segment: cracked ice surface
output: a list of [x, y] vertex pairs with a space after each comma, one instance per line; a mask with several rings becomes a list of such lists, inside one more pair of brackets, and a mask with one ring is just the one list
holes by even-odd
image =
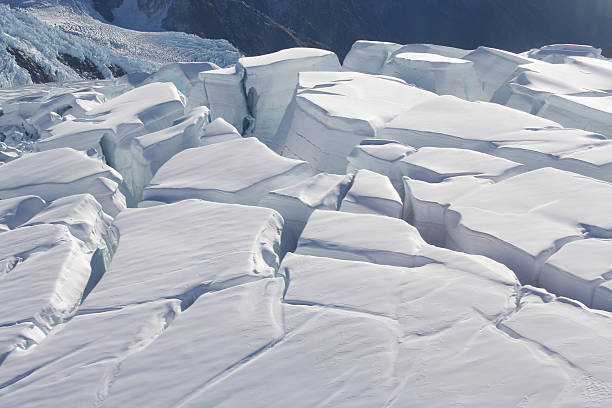
[[[0, 90], [0, 190], [0, 293], [3, 299], [0, 327], [0, 405], [10, 407], [134, 407], [452, 407], [603, 407], [612, 405], [612, 320], [612, 253], [610, 140], [605, 135], [609, 62], [588, 46], [557, 45], [518, 54], [482, 47], [472, 51], [426, 44], [405, 45], [360, 41], [353, 47], [340, 70], [335, 54], [323, 50], [294, 49], [259, 57], [245, 57], [235, 66], [223, 70], [209, 63], [171, 63], [152, 75], [132, 75], [113, 81], [88, 81]], [[527, 113], [489, 102], [511, 88], [510, 104]], [[473, 103], [444, 93], [488, 101]], [[566, 118], [582, 129], [564, 128]]]
[[[439, 186], [406, 179], [407, 200], [414, 208], [412, 212], [415, 222], [425, 226], [430, 223], [438, 225], [438, 240], [451, 248], [484, 255], [510, 266], [523, 283], [540, 285], [556, 293], [580, 300], [590, 306], [597, 286], [609, 279], [609, 261], [604, 254], [609, 250], [606, 239], [612, 237], [612, 225], [608, 216], [609, 201], [612, 197], [612, 186], [608, 183], [567, 172], [546, 168], [515, 176], [496, 183], [474, 183], [474, 179], [464, 178], [452, 178]], [[593, 256], [588, 262], [584, 262], [585, 256]], [[577, 259], [583, 260], [584, 264], [576, 264]], [[448, 189], [449, 185], [455, 186], [451, 193]], [[598, 300], [603, 304], [608, 301]]]
[[149, 208], [124, 210], [113, 223], [119, 237], [119, 247], [108, 270], [98, 285], [82, 305], [83, 310], [103, 310], [170, 297], [180, 298], [187, 302], [201, 292], [220, 289], [240, 282], [274, 276], [284, 248], [280, 238], [283, 220], [278, 213], [269, 209], [216, 203], [199, 200], [187, 200], [169, 205], [162, 205]]
[[241, 138], [185, 150], [176, 155], [160, 168], [144, 191], [143, 199], [165, 202], [173, 202], [191, 198], [198, 198], [213, 201], [256, 205], [268, 192], [289, 186], [307, 178], [314, 173], [306, 161], [290, 159], [276, 154], [256, 138]]

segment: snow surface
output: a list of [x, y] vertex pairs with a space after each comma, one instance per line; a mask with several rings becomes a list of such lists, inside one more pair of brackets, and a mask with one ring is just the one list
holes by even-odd
[[174, 202], [189, 198], [198, 198], [213, 201], [255, 205], [270, 191], [289, 186], [305, 179], [314, 174], [307, 162], [287, 158], [277, 155], [256, 138], [242, 138], [185, 150], [176, 155], [160, 168], [144, 191], [143, 199], [165, 202]]
[[[173, 62], [150, 74], [131, 74], [119, 79], [66, 82], [0, 90], [0, 293], [4, 300], [0, 325], [0, 406], [15, 407], [127, 407], [325, 407], [604, 407], [612, 405], [612, 256], [612, 155], [612, 141], [607, 138], [608, 62], [589, 46], [555, 45], [517, 55], [484, 47], [471, 51], [426, 44], [402, 45], [359, 41], [340, 68], [335, 55], [324, 50], [296, 49], [241, 60], [235, 67], [223, 68], [204, 62]], [[79, 6], [68, 0], [51, 0], [40, 3], [40, 10], [56, 7]], [[490, 100], [512, 90], [509, 107]], [[167, 2], [150, 2], [147, 7], [163, 15]], [[379, 74], [394, 65], [401, 78]], [[528, 80], [514, 91], [519, 70]], [[129, 0], [118, 11], [125, 14], [137, 4]], [[573, 120], [581, 129], [570, 128], [564, 118]]]

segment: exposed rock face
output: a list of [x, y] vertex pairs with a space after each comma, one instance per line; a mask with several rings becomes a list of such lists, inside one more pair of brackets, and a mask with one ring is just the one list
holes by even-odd
[[[342, 59], [356, 40], [365, 39], [406, 43], [434, 43], [470, 49], [483, 45], [519, 52], [551, 43], [582, 43], [605, 47], [612, 43], [612, 26], [608, 23], [612, 17], [612, 3], [606, 0], [594, 0], [581, 4], [581, 12], [577, 12], [573, 0], [515, 0], [510, 7], [505, 0], [458, 0], [451, 2], [443, 0], [381, 0], [375, 3], [369, 0], [338, 1], [334, 0], [229, 0], [206, 1], [188, 0], [138, 0], [139, 7], [147, 16], [167, 5], [169, 13], [161, 25], [166, 29], [184, 31], [208, 38], [226, 38], [247, 55], [263, 54], [298, 45], [313, 45], [332, 50]], [[104, 1], [93, 1], [99, 12], [112, 22], [113, 3], [121, 4], [122, 0]]]
[[225, 38], [247, 55], [253, 55], [298, 46], [325, 46], [306, 37], [298, 35], [290, 29], [280, 24], [261, 11], [242, 0], [199, 1], [189, 0], [173, 1], [169, 7], [167, 16], [163, 23], [163, 28], [195, 34], [205, 38]]
[[114, 64], [109, 64], [108, 67], [115, 78], [118, 78], [123, 76], [127, 74], [127, 73], [121, 66]]
[[82, 77], [86, 79], [104, 79], [104, 75], [100, 71], [99, 69], [89, 58], [85, 57], [83, 61], [69, 54], [64, 53], [60, 53], [57, 57], [59, 61], [73, 69], [78, 74]]
[[124, 0], [93, 0], [93, 6], [107, 21], [111, 22], [115, 19], [112, 11], [113, 9], [121, 6]]
[[13, 55], [17, 64], [22, 68], [26, 69], [30, 75], [33, 83], [44, 83], [51, 82], [54, 80], [51, 76], [42, 66], [35, 62], [32, 58], [22, 51], [7, 45], [6, 49], [9, 53]]

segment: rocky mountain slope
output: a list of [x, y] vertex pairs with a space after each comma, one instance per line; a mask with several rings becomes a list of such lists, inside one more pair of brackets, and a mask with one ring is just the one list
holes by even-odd
[[[178, 0], [115, 0], [111, 2], [94, 1], [96, 9], [106, 18], [121, 20], [121, 7], [126, 3], [135, 4], [144, 14], [158, 18], [162, 28], [193, 33], [206, 38], [226, 38], [243, 52], [251, 55], [274, 51], [288, 46], [317, 44], [333, 51], [342, 58], [356, 40], [365, 39], [403, 43], [434, 43], [469, 49], [484, 45], [518, 52], [552, 43], [582, 43], [604, 48], [612, 46], [612, 2], [605, 0], [583, 0], [578, 8], [573, 0], [544, 0], [540, 1], [520, 0], [509, 2], [502, 0], [418, 0], [414, 1], [394, 0], [382, 0], [375, 3], [369, 0], [228, 0], [206, 1]], [[165, 9], [163, 19], [156, 13]]]

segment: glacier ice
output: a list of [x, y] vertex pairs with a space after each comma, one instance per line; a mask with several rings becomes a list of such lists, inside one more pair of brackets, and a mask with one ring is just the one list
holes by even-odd
[[[610, 203], [612, 199], [612, 147], [607, 128], [609, 62], [589, 46], [556, 45], [517, 54], [484, 47], [468, 50], [425, 44], [399, 44], [359, 41], [340, 67], [333, 52], [298, 48], [264, 56], [241, 58], [237, 65], [225, 69], [208, 62], [167, 64], [152, 74], [131, 74], [118, 79], [65, 82], [0, 90], [0, 270], [4, 305], [0, 330], [0, 406], [46, 407], [51, 399], [60, 406], [242, 407], [467, 406], [607, 406], [612, 404], [612, 375], [606, 363], [612, 356], [612, 292]], [[500, 98], [509, 90], [508, 108]]]
[[278, 155], [257, 139], [252, 137], [238, 139], [184, 150], [173, 157], [160, 168], [144, 191], [143, 199], [164, 202], [174, 202], [190, 198], [198, 198], [212, 201], [256, 205], [268, 192], [292, 185], [313, 175], [313, 171], [305, 161], [291, 159]]
[[339, 209], [341, 211], [355, 213], [378, 214], [392, 217], [401, 218], [403, 205], [400, 197], [388, 178], [375, 172], [365, 169], [357, 170], [354, 176], [350, 188], [342, 200]]
[[392, 77], [371, 75], [351, 72], [308, 72], [300, 73], [295, 95], [286, 112], [277, 134], [273, 147], [284, 155], [308, 161], [316, 170], [338, 173], [343, 173], [346, 167], [346, 157], [355, 145], [365, 139], [380, 137], [385, 124], [390, 121], [401, 112], [422, 101], [437, 98], [435, 94], [408, 85], [403, 81]]

